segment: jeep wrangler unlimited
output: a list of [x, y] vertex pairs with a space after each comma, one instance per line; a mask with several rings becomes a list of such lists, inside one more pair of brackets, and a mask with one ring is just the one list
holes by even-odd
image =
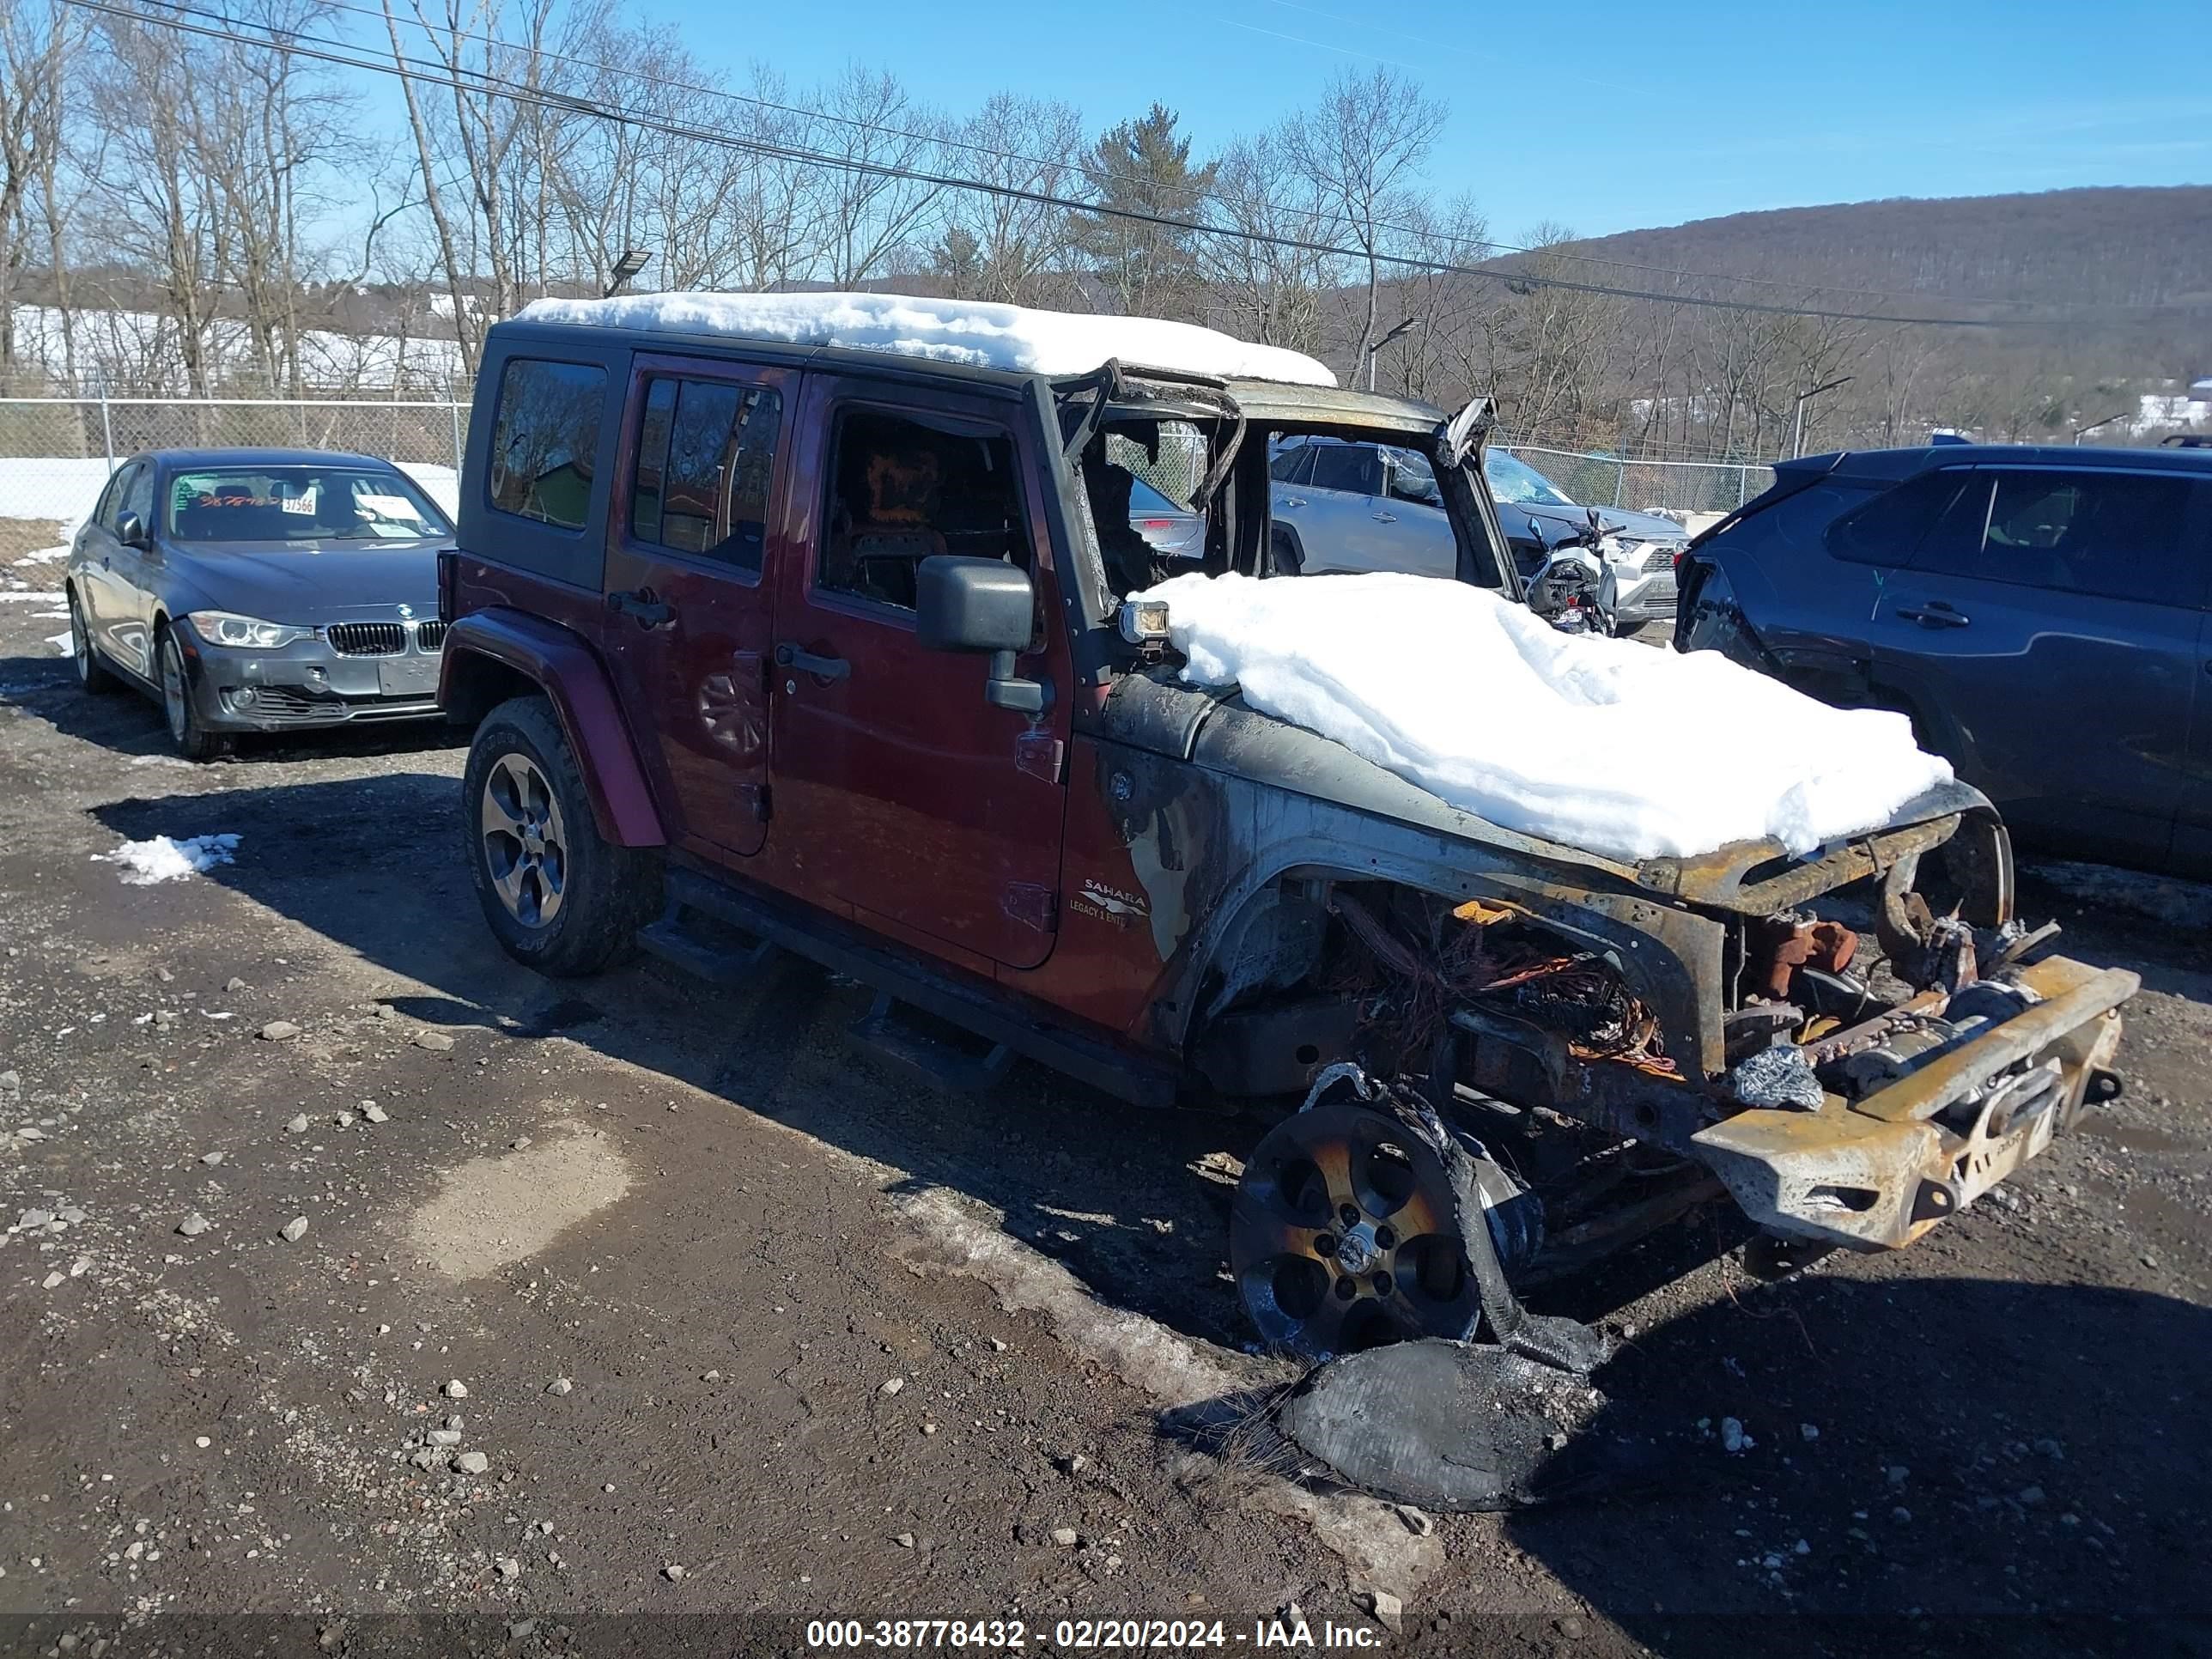
[[[856, 1036], [941, 1085], [981, 1085], [1025, 1055], [1130, 1103], [1235, 1103], [1274, 1117], [1249, 1158], [1232, 1214], [1231, 1261], [1249, 1310], [1269, 1342], [1317, 1354], [1498, 1324], [1502, 1288], [1589, 1265], [1697, 1207], [1724, 1198], [1767, 1233], [1866, 1249], [1902, 1247], [1972, 1201], [2120, 1085], [2112, 1066], [2133, 976], [2048, 956], [2014, 919], [2008, 837], [1985, 799], [1961, 785], [1932, 791], [1881, 829], [1794, 858], [1771, 842], [1628, 863], [1500, 829], [1221, 689], [1187, 685], [1158, 629], [1123, 600], [1181, 568], [1271, 577], [1270, 447], [1304, 435], [1393, 445], [1428, 456], [1457, 543], [1458, 580], [1516, 589], [1480, 462], [1486, 420], [1351, 390], [1198, 372], [1128, 352], [1060, 375], [840, 343], [797, 343], [581, 303], [490, 331], [468, 438], [457, 550], [441, 561], [444, 708], [475, 730], [461, 803], [465, 852], [489, 927], [514, 958], [552, 975], [589, 974], [634, 945], [724, 983], [787, 951], [860, 979], [878, 993]], [[1163, 553], [1129, 509], [1134, 482], [1203, 526]], [[1394, 1089], [1415, 1099], [1447, 1145], [1375, 1103]]]

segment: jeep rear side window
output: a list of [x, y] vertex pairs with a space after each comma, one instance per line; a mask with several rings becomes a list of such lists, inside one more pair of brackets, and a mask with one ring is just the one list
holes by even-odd
[[781, 417], [781, 396], [773, 389], [710, 380], [653, 375], [647, 383], [629, 509], [630, 532], [636, 540], [758, 571], [763, 558], [770, 480]]
[[820, 548], [817, 586], [903, 609], [914, 608], [918, 562], [940, 553], [1000, 559], [1025, 569], [1030, 565], [1030, 543], [1014, 471], [1016, 449], [1006, 432], [934, 425], [881, 410], [854, 409], [837, 420], [830, 477], [830, 507]]
[[605, 369], [593, 366], [520, 358], [508, 361], [502, 372], [489, 468], [488, 494], [495, 509], [566, 529], [581, 529], [586, 522], [606, 386]]

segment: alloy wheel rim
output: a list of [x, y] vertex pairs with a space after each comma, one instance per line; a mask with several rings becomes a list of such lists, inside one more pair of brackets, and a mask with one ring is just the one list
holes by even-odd
[[527, 756], [512, 751], [497, 758], [487, 774], [479, 800], [479, 845], [491, 886], [510, 916], [525, 927], [540, 928], [551, 925], [564, 902], [567, 875], [567, 839], [564, 817], [544, 774]]
[[89, 680], [92, 665], [88, 633], [84, 623], [80, 603], [73, 593], [69, 603], [72, 653], [76, 668], [81, 680]]
[[1269, 1133], [1255, 1151], [1231, 1206], [1231, 1268], [1249, 1313], [1270, 1345], [1318, 1358], [1424, 1336], [1465, 1337], [1480, 1313], [1480, 1296], [1458, 1235], [1457, 1201], [1443, 1164], [1436, 1153], [1392, 1117], [1352, 1103], [1333, 1103], [1295, 1115]]

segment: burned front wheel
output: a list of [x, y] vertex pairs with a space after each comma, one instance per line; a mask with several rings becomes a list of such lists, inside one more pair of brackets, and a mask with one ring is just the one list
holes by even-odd
[[[1248, 1312], [1267, 1343], [1318, 1358], [1421, 1337], [1469, 1338], [1483, 1314], [1480, 1291], [1467, 1260], [1460, 1204], [1443, 1156], [1398, 1117], [1354, 1102], [1340, 1101], [1301, 1110], [1272, 1130], [1255, 1150], [1236, 1193], [1231, 1223], [1231, 1265]], [[1509, 1270], [1532, 1256], [1540, 1239], [1537, 1202], [1493, 1162], [1470, 1159], [1496, 1254]]]
[[599, 833], [577, 762], [549, 705], [539, 697], [520, 697], [492, 709], [477, 732], [463, 781], [463, 816], [466, 857], [486, 921], [508, 954], [525, 965], [556, 977], [595, 973], [626, 947], [659, 897], [658, 866], [651, 854], [608, 842]]

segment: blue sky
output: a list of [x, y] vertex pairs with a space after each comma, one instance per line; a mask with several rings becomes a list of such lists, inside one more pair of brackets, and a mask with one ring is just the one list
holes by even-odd
[[872, 0], [718, 9], [643, 0], [647, 13], [684, 26], [692, 49], [735, 71], [758, 58], [799, 84], [834, 72], [848, 58], [892, 69], [921, 96], [957, 112], [1001, 88], [1068, 101], [1100, 128], [1158, 100], [1178, 110], [1203, 152], [1310, 101], [1335, 70], [1386, 61], [1415, 75], [1453, 110], [1431, 175], [1445, 193], [1469, 191], [1507, 240], [1547, 219], [1589, 235], [1755, 209], [1899, 196], [1947, 196], [2100, 185], [2212, 182], [2212, 0], [2160, 5], [2020, 0], [2013, 3], [1659, 4], [1619, 0], [1466, 8], [1363, 5], [1357, 0], [967, 0], [956, 6]]

